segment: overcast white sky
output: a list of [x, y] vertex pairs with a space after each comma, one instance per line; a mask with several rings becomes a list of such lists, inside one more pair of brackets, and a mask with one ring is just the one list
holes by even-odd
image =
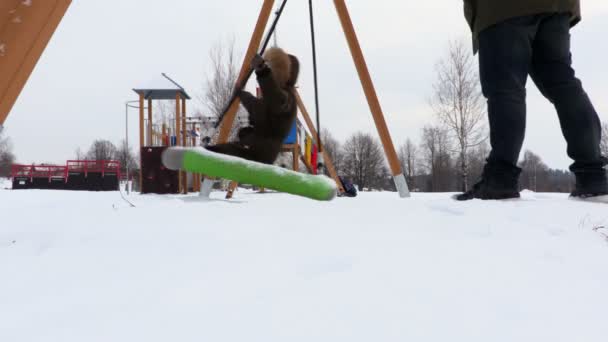
[[[187, 0], [103, 0], [74, 0], [71, 6], [5, 124], [6, 133], [11, 136], [19, 162], [62, 162], [73, 157], [76, 147], [86, 149], [95, 138], [106, 138], [118, 144], [125, 136], [124, 101], [137, 99], [131, 89], [166, 72], [185, 87], [193, 97], [200, 93], [208, 66], [208, 50], [217, 42], [235, 36], [237, 49], [245, 50], [258, 14], [261, 1], [241, 0], [211, 1]], [[435, 120], [427, 104], [434, 79], [434, 64], [444, 54], [449, 39], [470, 38], [462, 13], [462, 2], [458, 0], [405, 1], [389, 0], [351, 0], [348, 4], [395, 143], [400, 146], [408, 136], [418, 143], [422, 126]], [[316, 12], [322, 124], [341, 140], [356, 130], [376, 132], [331, 0], [316, 2]], [[603, 120], [608, 122], [608, 77], [606, 37], [608, 33], [608, 2], [604, 0], [583, 0], [583, 22], [573, 30], [573, 49], [575, 68]], [[524, 147], [540, 154], [550, 167], [565, 168], [570, 164], [556, 116], [551, 105], [543, 99], [530, 82], [527, 138]], [[313, 110], [311, 56], [308, 22], [307, 0], [291, 0], [278, 29], [279, 44], [302, 59], [301, 93]], [[137, 112], [133, 109], [130, 114], [130, 142], [137, 143]], [[191, 101], [189, 111], [201, 105], [195, 101]]]

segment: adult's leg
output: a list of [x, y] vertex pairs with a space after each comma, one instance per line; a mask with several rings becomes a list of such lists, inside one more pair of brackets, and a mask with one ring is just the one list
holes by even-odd
[[563, 134], [568, 144], [567, 153], [574, 161], [570, 168], [576, 176], [576, 188], [571, 195], [579, 197], [587, 197], [608, 194], [608, 179], [604, 167], [607, 161], [601, 155], [600, 143], [601, 137], [601, 126], [599, 118], [588, 96], [585, 92], [579, 79], [576, 78], [572, 63], [570, 44], [570, 30], [569, 15], [563, 14], [556, 14], [544, 18], [539, 26], [539, 30], [533, 48], [533, 60], [531, 74], [540, 91], [553, 103], [557, 111]]
[[601, 126], [599, 118], [579, 79], [576, 78], [572, 63], [570, 40], [570, 16], [566, 14], [554, 14], [547, 17], [541, 21], [533, 47], [533, 55], [531, 73], [532, 78], [543, 95], [553, 103], [557, 111], [562, 131], [568, 145], [567, 153], [575, 161], [571, 168], [574, 172], [601, 169], [604, 163], [601, 157], [600, 143], [601, 135]]
[[484, 169], [482, 180], [476, 184], [466, 193], [456, 196], [456, 200], [469, 200], [474, 198], [487, 199], [503, 199], [519, 197], [518, 181], [521, 170], [516, 166], [525, 135], [526, 117], [526, 83], [532, 59], [532, 44], [538, 23], [538, 16], [532, 16], [512, 19], [493, 26], [481, 32], [479, 38], [479, 56], [482, 91], [488, 102], [488, 112], [490, 127], [490, 139], [492, 150]]
[[526, 83], [532, 59], [532, 45], [538, 22], [538, 16], [531, 16], [512, 19], [493, 26], [481, 32], [479, 38], [479, 53], [480, 75], [483, 94], [487, 99], [490, 130], [490, 141], [492, 149], [488, 162], [506, 163], [514, 166], [517, 165], [525, 134], [526, 122]]

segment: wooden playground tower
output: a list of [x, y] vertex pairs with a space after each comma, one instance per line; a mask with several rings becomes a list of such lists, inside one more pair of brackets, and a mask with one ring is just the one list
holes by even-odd
[[[387, 125], [361, 48], [347, 7], [344, 0], [333, 0], [343, 30], [373, 118], [378, 132], [400, 197], [404, 198], [411, 196]], [[263, 38], [265, 29], [273, 12], [275, 0], [264, 0], [238, 78], [236, 84], [243, 84], [248, 75], [250, 62], [258, 50]], [[220, 127], [218, 143], [224, 143], [228, 141], [235, 117], [239, 108], [240, 102], [237, 97], [230, 106]], [[319, 144], [315, 130], [307, 111], [300, 97], [297, 93], [298, 107], [305, 117], [310, 130], [315, 138], [315, 143]], [[329, 158], [325, 158], [328, 170], [333, 177], [337, 177]], [[230, 187], [229, 196], [237, 184], [233, 182]]]
[[[191, 99], [183, 87], [164, 74], [161, 75], [165, 78], [163, 84], [145, 87], [138, 87], [132, 90], [139, 95], [139, 143], [140, 151], [146, 147], [171, 146], [182, 146], [187, 147], [198, 146], [198, 139], [188, 139], [189, 125], [190, 123], [190, 131], [196, 130], [196, 125], [193, 121], [188, 122], [186, 107], [186, 101]], [[153, 101], [170, 101], [175, 101], [174, 125], [170, 128], [169, 122], [162, 122], [159, 128], [155, 127], [154, 122], [153, 107]], [[188, 193], [188, 176], [186, 172], [180, 172], [178, 177], [179, 181], [178, 190], [179, 193]], [[200, 187], [200, 176], [192, 174], [192, 189], [197, 192]], [[143, 162], [140, 168], [139, 183], [140, 190], [143, 186]]]

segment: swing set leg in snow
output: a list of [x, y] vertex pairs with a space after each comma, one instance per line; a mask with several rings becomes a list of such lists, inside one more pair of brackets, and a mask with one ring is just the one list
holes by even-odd
[[[398, 193], [403, 198], [410, 197], [409, 190], [381, 107], [361, 48], [349, 13], [344, 0], [334, 0], [334, 4], [359, 77], [382, 144], [385, 152]], [[274, 0], [264, 0], [252, 37], [249, 44], [239, 76], [237, 84], [243, 84], [249, 72], [249, 63], [256, 53], [263, 38], [265, 28], [273, 11]], [[218, 143], [224, 143], [228, 140], [240, 103], [237, 97], [230, 106], [220, 127]], [[305, 108], [300, 104], [300, 109], [305, 113]], [[230, 189], [237, 187], [233, 184]]]

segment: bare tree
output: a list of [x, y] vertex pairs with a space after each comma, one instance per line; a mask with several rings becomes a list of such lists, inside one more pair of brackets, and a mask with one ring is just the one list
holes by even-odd
[[372, 179], [371, 188], [384, 191], [390, 191], [394, 192], [397, 191], [393, 178], [390, 173], [388, 168], [385, 164], [380, 170], [378, 174]]
[[602, 126], [602, 134], [601, 145], [601, 149], [603, 156], [608, 157], [608, 123], [603, 123]]
[[484, 141], [488, 137], [485, 133], [485, 110], [482, 93], [479, 88], [479, 78], [474, 60], [467, 46], [462, 42], [451, 42], [446, 57], [439, 61], [436, 69], [437, 79], [434, 85], [434, 91], [431, 106], [441, 122], [447, 127], [456, 144], [460, 166], [460, 175], [463, 191], [468, 191], [468, 175], [469, 171], [468, 156], [468, 150]]
[[91, 160], [115, 160], [117, 156], [117, 149], [113, 143], [107, 140], [95, 140], [88, 151], [86, 157]]
[[541, 191], [547, 191], [546, 186], [546, 174], [549, 170], [549, 169], [539, 156], [528, 150], [524, 151], [524, 157], [520, 164], [521, 169], [522, 167], [521, 182], [520, 186], [524, 189], [529, 189], [536, 192]]
[[12, 164], [14, 163], [16, 158], [12, 150], [12, 145], [8, 137], [3, 137], [3, 133], [4, 132], [0, 131], [0, 177], [6, 177], [10, 176], [11, 168]]
[[381, 175], [385, 166], [385, 161], [382, 148], [378, 140], [369, 134], [359, 132], [352, 135], [344, 144], [343, 151], [345, 160], [344, 165], [345, 173], [354, 183], [358, 185], [360, 191], [374, 185], [375, 179]]
[[448, 133], [444, 128], [437, 126], [425, 126], [423, 130], [421, 146], [424, 164], [431, 177], [430, 182], [429, 191], [434, 192], [451, 190], [450, 186], [452, 182], [451, 177], [451, 158], [449, 154], [450, 148]]
[[418, 164], [417, 149], [416, 145], [408, 138], [404, 144], [400, 147], [399, 152], [399, 159], [402, 165], [402, 167], [406, 175], [407, 181], [411, 189], [416, 189], [415, 182], [415, 177], [417, 173]]
[[75, 157], [75, 160], [85, 160], [87, 158], [86, 153], [82, 152], [82, 150], [79, 146], [75, 151], [74, 153]]
[[321, 137], [323, 146], [323, 151], [331, 160], [337, 173], [340, 175], [344, 172], [344, 158], [343, 153], [340, 142], [334, 138], [330, 131], [326, 129], [322, 129]]
[[[211, 66], [210, 72], [204, 83], [204, 90], [202, 94], [198, 96], [199, 100], [204, 107], [208, 110], [209, 116], [219, 119], [227, 107], [235, 89], [236, 82], [239, 75], [240, 59], [235, 50], [235, 40], [233, 38], [225, 42], [219, 42], [214, 45], [209, 54]], [[230, 137], [234, 137], [239, 128], [243, 126], [246, 120], [246, 112], [240, 108]]]
[[120, 146], [116, 152], [116, 159], [120, 162], [121, 166], [121, 172], [126, 175], [127, 168], [132, 171], [137, 170], [138, 168], [138, 163], [137, 158], [134, 152], [130, 148], [129, 149], [125, 140], [123, 140], [120, 145]]

